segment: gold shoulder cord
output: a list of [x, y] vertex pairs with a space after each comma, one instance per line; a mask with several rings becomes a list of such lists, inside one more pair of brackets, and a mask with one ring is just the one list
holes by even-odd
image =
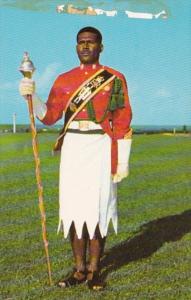
[[124, 135], [124, 139], [131, 139], [132, 138], [133, 130], [131, 127], [130, 130]]

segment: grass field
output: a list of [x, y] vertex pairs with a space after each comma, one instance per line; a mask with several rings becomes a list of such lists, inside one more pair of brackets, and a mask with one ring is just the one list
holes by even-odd
[[[1, 135], [0, 154], [1, 179], [0, 202], [0, 255], [1, 299], [93, 299], [136, 299], [140, 300], [155, 299], [176, 299], [184, 300], [191, 299], [191, 160], [190, 156], [191, 144], [191, 136], [142, 135], [134, 136], [131, 159], [131, 172], [129, 177], [119, 184], [118, 194], [119, 220], [119, 232], [116, 236], [112, 230], [107, 241], [105, 254], [102, 259], [102, 275], [107, 283], [106, 289], [100, 293], [90, 292], [85, 285], [77, 287], [61, 290], [55, 286], [49, 287], [43, 245], [41, 235], [41, 226], [36, 185], [30, 132], [19, 134], [7, 134]], [[62, 234], [56, 235], [58, 219], [58, 179], [59, 157], [51, 157], [51, 149], [56, 137], [54, 133], [42, 133], [39, 137], [41, 164], [47, 220], [49, 247], [54, 283], [72, 268], [72, 258], [69, 241], [63, 239]]]

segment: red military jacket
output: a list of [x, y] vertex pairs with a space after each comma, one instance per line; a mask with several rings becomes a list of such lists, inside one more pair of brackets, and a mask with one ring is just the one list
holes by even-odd
[[[123, 139], [130, 129], [130, 125], [132, 114], [128, 96], [128, 93], [126, 81], [124, 75], [117, 71], [106, 66], [103, 66], [99, 64], [93, 65], [82, 65], [71, 70], [58, 76], [53, 85], [50, 92], [47, 102], [47, 112], [45, 116], [41, 121], [47, 125], [51, 125], [61, 119], [66, 108], [68, 101], [77, 88], [85, 81], [100, 69], [102, 68], [107, 70], [111, 73], [117, 76], [122, 82], [123, 91], [124, 95], [124, 106], [113, 111], [112, 112], [108, 110], [108, 103], [110, 100], [112, 89], [113, 81], [107, 85], [94, 96], [90, 101], [92, 101], [97, 121], [101, 120], [105, 113], [105, 118], [100, 124], [105, 132], [111, 137], [112, 141], [112, 174], [116, 174], [117, 160], [117, 139]], [[87, 120], [90, 118], [85, 107], [75, 118], [75, 120]]]

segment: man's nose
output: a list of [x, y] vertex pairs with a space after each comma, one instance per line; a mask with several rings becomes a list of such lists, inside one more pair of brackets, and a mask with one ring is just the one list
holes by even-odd
[[84, 48], [89, 48], [89, 43], [90, 42], [86, 41], [84, 43]]

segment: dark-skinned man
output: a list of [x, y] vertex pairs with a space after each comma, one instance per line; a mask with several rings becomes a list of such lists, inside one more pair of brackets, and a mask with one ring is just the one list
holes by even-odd
[[[86, 282], [89, 288], [95, 290], [102, 290], [104, 285], [100, 280], [100, 259], [103, 252], [109, 224], [111, 219], [115, 231], [117, 234], [117, 183], [128, 175], [128, 165], [131, 143], [132, 130], [130, 128], [130, 122], [132, 117], [125, 77], [119, 72], [109, 67], [101, 65], [98, 60], [103, 49], [101, 32], [92, 27], [85, 27], [78, 32], [76, 50], [80, 62], [80, 66], [58, 76], [52, 87], [46, 105], [35, 93], [34, 82], [30, 79], [23, 79], [20, 84], [20, 92], [26, 99], [28, 94], [33, 94], [33, 105], [35, 114], [44, 124], [49, 125], [56, 123], [59, 119], [64, 118], [64, 127], [56, 143], [54, 150], [61, 150], [59, 193], [59, 224], [58, 231], [62, 229], [66, 238], [69, 233], [74, 257], [75, 265], [73, 272], [58, 282], [59, 287], [64, 288]], [[89, 254], [89, 260], [87, 260], [87, 247]]]

